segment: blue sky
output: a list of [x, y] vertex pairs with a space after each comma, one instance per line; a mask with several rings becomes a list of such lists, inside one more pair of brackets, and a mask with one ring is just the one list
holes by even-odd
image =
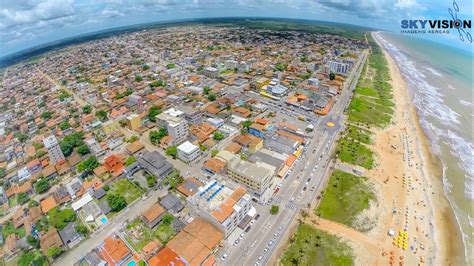
[[[452, 0], [316, 0], [309, 1], [293, 0], [114, 0], [0, 0], [0, 57], [21, 50], [41, 44], [80, 34], [116, 27], [147, 22], [191, 18], [238, 16], [253, 16], [299, 18], [339, 22], [366, 26], [400, 32], [400, 19], [450, 19], [447, 9], [452, 6]], [[432, 36], [431, 39], [464, 49], [472, 51], [472, 43], [462, 43], [459, 39], [458, 34], [453, 31], [449, 34]], [[473, 8], [471, 0], [456, 0], [460, 10], [458, 16], [462, 19], [472, 19], [472, 12]]]

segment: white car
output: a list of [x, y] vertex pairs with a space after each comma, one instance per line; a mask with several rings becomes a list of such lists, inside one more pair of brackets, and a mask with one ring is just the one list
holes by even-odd
[[221, 258], [222, 262], [223, 261], [226, 259], [228, 255], [226, 254], [224, 254]]

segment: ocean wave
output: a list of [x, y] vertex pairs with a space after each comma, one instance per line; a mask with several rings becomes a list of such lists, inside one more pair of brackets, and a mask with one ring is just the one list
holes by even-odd
[[472, 103], [461, 99], [459, 99], [459, 103], [465, 106], [472, 106]]
[[452, 90], [456, 90], [456, 88], [452, 87], [454, 86], [448, 85], [448, 88]]
[[443, 77], [443, 75], [432, 68], [428, 67], [426, 67], [424, 68], [433, 74], [439, 77]]

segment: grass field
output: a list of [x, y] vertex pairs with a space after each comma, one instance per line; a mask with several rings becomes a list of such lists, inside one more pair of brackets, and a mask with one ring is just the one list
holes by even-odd
[[336, 236], [324, 232], [316, 229], [307, 224], [303, 224], [298, 227], [297, 232], [291, 240], [292, 242], [285, 252], [281, 260], [281, 265], [318, 265], [336, 266], [354, 265], [354, 256], [351, 247]]
[[127, 203], [129, 204], [142, 195], [142, 190], [132, 183], [127, 179], [122, 179], [112, 183], [109, 193], [113, 194], [114, 193], [121, 195], [125, 198]]
[[134, 222], [127, 226], [127, 232], [130, 232], [132, 230], [136, 230], [138, 231], [140, 236], [139, 238], [135, 238], [134, 236], [128, 235], [126, 238], [129, 243], [135, 250], [139, 251], [146, 245], [151, 241], [155, 239], [155, 237], [153, 231], [143, 224], [141, 220], [137, 218]]
[[375, 157], [373, 151], [368, 148], [365, 144], [358, 142], [354, 141], [347, 137], [342, 137], [338, 142], [336, 153], [340, 161], [355, 165], [361, 166], [367, 169], [372, 169], [375, 165]]
[[154, 232], [154, 234], [160, 241], [163, 245], [173, 238], [176, 233], [174, 229], [171, 225], [163, 223], [162, 222]]
[[315, 211], [316, 214], [325, 219], [331, 220], [357, 229], [356, 222], [357, 216], [364, 210], [368, 209], [370, 205], [370, 202], [376, 200], [376, 196], [371, 186], [368, 182], [367, 178], [363, 177], [359, 177], [336, 169], [332, 174], [327, 188], [324, 190], [322, 199], [320, 205]]

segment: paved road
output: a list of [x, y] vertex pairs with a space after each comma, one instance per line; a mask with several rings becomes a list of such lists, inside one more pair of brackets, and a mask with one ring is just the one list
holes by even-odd
[[[348, 105], [366, 58], [366, 53], [364, 53], [347, 80], [346, 87], [331, 111], [326, 117], [317, 120], [315, 127], [315, 134], [303, 155], [299, 157], [297, 164], [293, 168], [291, 175], [284, 182], [278, 194], [274, 196], [275, 201], [279, 203], [280, 209], [278, 215], [269, 215], [269, 206], [256, 208], [262, 216], [252, 227], [251, 231], [247, 234], [237, 246], [226, 247], [219, 255], [227, 252], [228, 256], [225, 262], [219, 261], [221, 265], [266, 265], [279, 244], [284, 244], [285, 241], [281, 241], [297, 215], [300, 209], [307, 208], [321, 192], [329, 177], [328, 173], [330, 162], [331, 150], [335, 148], [335, 143], [339, 132], [344, 129], [344, 122], [346, 118], [343, 114], [344, 110]], [[335, 123], [335, 127], [329, 128], [324, 125], [329, 121]]]

